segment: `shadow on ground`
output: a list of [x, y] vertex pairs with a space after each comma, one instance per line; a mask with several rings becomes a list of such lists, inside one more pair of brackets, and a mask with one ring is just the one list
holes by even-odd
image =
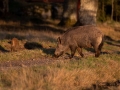
[[54, 56], [55, 48], [47, 48], [49, 49], [44, 48], [41, 50], [44, 50], [42, 51], [48, 55], [50, 55]]
[[43, 46], [36, 42], [26, 42], [24, 45], [25, 48], [30, 50], [35, 49], [39, 49], [43, 48]]
[[9, 51], [5, 49], [0, 45], [0, 51], [5, 52], [9, 52]]
[[[120, 47], [120, 43], [119, 45], [120, 41], [120, 40], [117, 41], [112, 39], [111, 37], [107, 36], [105, 36], [105, 41], [106, 43], [111, 45]], [[113, 42], [114, 42], [114, 43], [113, 44]], [[117, 44], [114, 44], [115, 43]]]
[[55, 48], [42, 48], [44, 47], [40, 44], [36, 42], [26, 42], [24, 45], [25, 48], [29, 50], [37, 49], [41, 49], [42, 51], [48, 55], [53, 55], [55, 50]]

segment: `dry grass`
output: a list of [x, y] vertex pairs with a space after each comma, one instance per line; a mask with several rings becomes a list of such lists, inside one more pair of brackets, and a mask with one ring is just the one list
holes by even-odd
[[[95, 58], [94, 61], [91, 62], [91, 64], [87, 65], [88, 62], [84, 60], [78, 61], [63, 61], [61, 60], [51, 65], [35, 67], [31, 68], [25, 67], [18, 69], [10, 69], [6, 71], [3, 71], [0, 75], [0, 86], [2, 90], [6, 89], [9, 90], [25, 90], [23, 89], [32, 90], [30, 89], [35, 90], [80, 90], [84, 88], [90, 88], [93, 84], [97, 83], [108, 82], [112, 82], [118, 80], [116, 79], [120, 79], [120, 67], [119, 69], [120, 62], [112, 60], [108, 60], [103, 62], [102, 61], [98, 59], [98, 62], [97, 61]], [[99, 62], [101, 63], [97, 63]]]
[[[99, 27], [103, 32], [105, 35], [110, 37], [114, 40], [113, 41], [105, 42], [103, 49], [103, 54], [98, 58], [94, 58], [92, 52], [92, 55], [89, 55], [90, 52], [89, 52], [85, 50], [84, 51], [85, 54], [89, 53], [84, 57], [86, 58], [80, 58], [76, 60], [75, 58], [71, 60], [67, 59], [65, 59], [62, 57], [58, 59], [55, 60], [57, 61], [48, 65], [44, 65], [31, 67], [24, 66], [24, 64], [22, 68], [15, 68], [3, 69], [0, 74], [0, 90], [80, 90], [92, 87], [93, 84], [107, 82], [113, 82], [117, 80], [120, 80], [120, 45], [120, 41], [119, 43], [120, 37], [120, 32], [116, 31], [113, 27], [107, 26], [103, 26], [99, 25]], [[23, 30], [19, 29], [19, 31], [11, 31], [1, 30], [0, 33], [0, 39], [1, 37], [0, 46], [0, 62], [4, 62], [14, 60], [26, 60], [44, 57], [48, 56], [47, 57], [48, 60], [53, 55], [53, 52], [50, 51], [50, 49], [54, 49], [56, 46], [56, 38], [61, 34], [59, 33], [55, 33], [51, 31], [43, 31], [45, 30], [40, 31], [35, 29]], [[12, 37], [16, 37], [20, 40], [21, 48], [16, 52], [9, 52], [10, 48], [10, 44], [8, 43]], [[25, 48], [24, 46], [27, 41], [28, 43], [32, 49]], [[120, 85], [119, 87], [118, 87], [112, 90], [120, 90]], [[27, 26], [32, 26], [32, 24], [28, 22]], [[13, 25], [12, 21], [11, 23], [10, 21], [11, 25]], [[6, 25], [8, 24], [4, 23], [2, 24]], [[19, 23], [16, 24], [19, 26]], [[75, 54], [78, 55], [78, 53]]]
[[120, 24], [115, 26], [111, 26], [105, 25], [102, 24], [101, 26], [99, 23], [98, 27], [102, 30], [105, 35], [110, 37], [115, 40], [120, 40], [120, 28], [119, 31], [115, 31], [116, 26], [117, 28], [120, 27]]
[[[0, 37], [1, 38], [0, 45], [1, 46], [0, 49], [0, 61], [18, 60], [29, 59], [36, 57], [43, 56], [47, 56], [48, 52], [50, 54], [48, 50], [53, 49], [51, 48], [56, 47], [56, 39], [59, 34], [55, 34], [54, 36], [54, 33], [49, 31], [49, 32], [46, 33], [45, 31], [41, 31], [27, 30], [22, 31], [24, 32], [20, 31], [16, 32], [17, 31], [0, 31], [1, 36]], [[19, 39], [20, 43], [20, 45], [17, 51], [18, 52], [10, 52], [11, 46], [11, 44], [9, 43], [13, 37], [15, 37]], [[51, 55], [53, 54], [52, 52]]]

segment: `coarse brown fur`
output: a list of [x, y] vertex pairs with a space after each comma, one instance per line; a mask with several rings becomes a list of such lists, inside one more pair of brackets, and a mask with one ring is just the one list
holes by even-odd
[[83, 26], [80, 26], [72, 28], [66, 31], [62, 36], [58, 38], [58, 42], [57, 47], [55, 51], [55, 56], [58, 57], [63, 54], [64, 50], [65, 52], [69, 47], [71, 51], [71, 58], [73, 57], [76, 51], [76, 49], [83, 58], [84, 56], [84, 54], [82, 52], [82, 48], [89, 48], [93, 47], [95, 51], [95, 57], [99, 57], [103, 44], [104, 35], [102, 33], [96, 26], [92, 25], [87, 25]]
[[17, 51], [17, 50], [19, 46], [19, 40], [17, 38], [13, 38], [11, 41], [11, 52], [16, 51]]

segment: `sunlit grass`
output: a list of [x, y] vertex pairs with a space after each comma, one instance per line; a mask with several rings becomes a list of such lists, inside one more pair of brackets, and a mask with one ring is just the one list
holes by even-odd
[[0, 62], [8, 61], [21, 60], [27, 60], [31, 59], [38, 58], [41, 56], [45, 56], [46, 54], [41, 50], [35, 49], [37, 50], [25, 50], [17, 52], [10, 52], [4, 53], [0, 53]]
[[[120, 40], [120, 33], [117, 31], [115, 31], [115, 26], [111, 26], [113, 27], [106, 25], [101, 24], [103, 25], [98, 25], [99, 29], [104, 33], [104, 35], [108, 36], [114, 40], [117, 40], [115, 41]], [[117, 25], [118, 28], [120, 25], [119, 23], [119, 26]]]
[[[100, 25], [100, 28], [106, 36], [112, 37], [113, 41], [108, 40], [108, 41], [109, 42], [105, 41], [100, 57], [96, 58], [94, 56], [94, 52], [89, 52], [85, 49], [83, 49], [83, 53], [85, 54], [85, 58], [81, 58], [77, 52], [76, 53], [74, 58], [72, 59], [65, 59], [64, 57], [64, 53], [63, 57], [57, 58], [53, 58], [54, 62], [50, 61], [52, 62], [49, 64], [34, 66], [29, 67], [23, 65], [23, 67], [19, 68], [13, 68], [11, 67], [7, 69], [2, 68], [0, 75], [0, 90], [80, 90], [92, 87], [93, 84], [105, 82], [113, 82], [117, 80], [120, 80], [120, 46], [119, 48], [120, 42], [119, 43], [120, 37], [120, 33], [116, 31], [112, 28], [108, 26], [102, 27]], [[5, 62], [17, 60], [29, 60], [38, 58], [41, 59], [41, 57], [46, 57], [46, 59], [51, 59], [54, 53], [54, 51], [56, 47], [56, 38], [62, 34], [52, 32], [52, 31], [48, 32], [43, 30], [44, 31], [40, 31], [31, 29], [29, 30], [20, 30], [16, 32], [17, 31], [0, 31], [1, 38], [0, 43], [0, 63]], [[10, 52], [10, 47], [11, 47], [10, 43], [8, 43], [11, 39], [13, 37], [17, 37], [20, 41], [20, 49], [19, 49], [15, 52]], [[27, 41], [31, 49], [25, 48], [24, 46]], [[27, 26], [32, 26], [32, 24], [27, 22]], [[12, 21], [10, 25], [13, 25]], [[2, 24], [6, 25], [8, 24], [4, 23]], [[70, 53], [70, 51], [67, 52]]]
[[12, 90], [31, 89], [50, 90], [48, 89], [56, 90], [60, 90], [64, 89], [66, 90], [71, 89], [80, 90], [83, 88], [88, 88], [92, 86], [92, 85], [96, 83], [107, 82], [112, 82], [118, 80], [116, 79], [120, 79], [120, 70], [119, 66], [120, 64], [118, 61], [110, 60], [111, 59], [106, 60], [105, 58], [101, 59], [97, 59], [93, 58], [91, 60], [87, 60], [85, 59], [69, 61], [60, 60], [52, 64], [39, 66], [37, 67], [30, 67], [32, 68], [25, 67], [17, 69], [12, 69], [12, 68], [6, 71], [2, 71], [0, 75], [0, 85], [2, 88], [3, 89], [5, 88], [9, 90], [10, 87]]

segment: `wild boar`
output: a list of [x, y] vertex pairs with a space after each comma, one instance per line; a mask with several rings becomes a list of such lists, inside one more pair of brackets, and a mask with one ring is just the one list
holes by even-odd
[[71, 59], [74, 55], [76, 51], [77, 50], [79, 54], [83, 57], [84, 57], [84, 54], [82, 52], [82, 48], [89, 48], [93, 47], [95, 51], [95, 57], [99, 57], [99, 55], [100, 55], [104, 40], [104, 36], [101, 31], [96, 27], [98, 26], [90, 25], [86, 25], [84, 26], [80, 26], [74, 27], [68, 30], [60, 37], [58, 37], [57, 41], [58, 41], [56, 49], [54, 55], [57, 57], [61, 56], [69, 47], [71, 51], [71, 55], [70, 57]]
[[11, 41], [11, 51], [16, 51], [19, 46], [19, 40], [17, 38], [13, 38]]

